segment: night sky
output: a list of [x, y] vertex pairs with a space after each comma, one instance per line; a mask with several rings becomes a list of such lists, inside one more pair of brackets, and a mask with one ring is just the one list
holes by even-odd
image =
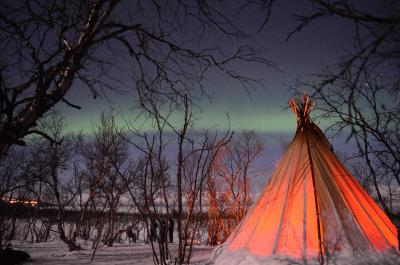
[[[291, 14], [303, 14], [311, 9], [309, 4], [303, 1], [278, 1], [274, 6], [271, 19], [262, 31], [254, 36], [255, 41], [266, 50], [265, 56], [276, 64], [279, 70], [258, 64], [251, 63], [234, 65], [233, 67], [254, 78], [261, 78], [264, 88], [259, 87], [249, 93], [237, 82], [216, 71], [208, 74], [207, 91], [213, 98], [212, 102], [205, 100], [200, 103], [201, 109], [197, 128], [209, 128], [217, 130], [225, 130], [229, 124], [225, 115], [229, 114], [231, 128], [236, 131], [247, 130], [254, 130], [260, 133], [281, 133], [285, 134], [293, 132], [296, 128], [294, 116], [289, 109], [285, 109], [288, 100], [292, 96], [287, 87], [295, 83], [297, 79], [305, 80], [310, 74], [319, 72], [325, 64], [331, 64], [336, 61], [338, 56], [343, 55], [343, 50], [351, 48], [352, 26], [339, 19], [332, 18], [321, 20], [307, 27], [301, 32], [293, 36], [289, 41], [285, 41], [285, 37], [297, 25]], [[130, 110], [135, 105], [134, 96], [129, 89], [123, 94], [108, 94], [110, 102], [103, 98], [92, 99], [89, 91], [81, 89], [80, 84], [76, 84], [66, 97], [71, 101], [81, 106], [83, 110], [77, 110], [64, 106], [58, 106], [63, 110], [70, 130], [77, 131], [89, 132], [99, 118], [102, 111], [107, 112], [112, 108], [128, 117], [134, 116]], [[263, 14], [254, 10], [250, 10], [240, 18], [243, 22], [242, 26], [250, 32], [255, 33], [260, 22], [263, 18]], [[120, 74], [130, 77], [129, 68], [126, 72]], [[206, 36], [207, 39], [215, 36]]]
[[[254, 78], [261, 78], [264, 88], [259, 87], [249, 93], [237, 82], [216, 71], [209, 73], [206, 85], [207, 91], [212, 97], [212, 101], [204, 100], [199, 103], [200, 107], [196, 128], [223, 131], [228, 128], [227, 114], [230, 119], [230, 128], [238, 132], [245, 130], [255, 130], [266, 143], [266, 150], [258, 163], [270, 169], [278, 161], [282, 154], [281, 139], [290, 140], [296, 129], [295, 115], [287, 108], [287, 102], [293, 95], [289, 89], [298, 79], [305, 80], [312, 78], [310, 74], [320, 72], [325, 65], [332, 65], [343, 55], [346, 49], [351, 50], [353, 30], [352, 26], [346, 21], [336, 18], [320, 19], [292, 37], [289, 41], [285, 41], [286, 36], [294, 29], [297, 23], [291, 15], [296, 14], [308, 14], [311, 7], [307, 1], [279, 1], [274, 5], [271, 19], [265, 27], [256, 35], [257, 27], [264, 18], [264, 14], [256, 10], [250, 10], [240, 18], [245, 29], [254, 34], [254, 40], [266, 50], [265, 56], [276, 64], [276, 68], [258, 64], [238, 64], [233, 67]], [[135, 97], [130, 89], [121, 94], [109, 94], [108, 101], [104, 98], [93, 99], [89, 91], [82, 89], [80, 84], [76, 84], [67, 96], [68, 100], [82, 107], [81, 111], [61, 105], [57, 107], [62, 110], [65, 117], [70, 131], [77, 132], [90, 133], [94, 125], [99, 120], [101, 112], [108, 112], [111, 108], [117, 113], [122, 113], [125, 118], [132, 119], [137, 115], [132, 110], [135, 105]], [[338, 137], [335, 141], [336, 150], [342, 153], [351, 152], [352, 148], [350, 144], [345, 142], [344, 137]], [[123, 69], [118, 78], [129, 78], [129, 63], [127, 63], [127, 69]], [[323, 130], [330, 121], [317, 122]], [[205, 36], [205, 43], [210, 38], [216, 38], [212, 36]], [[151, 130], [150, 128], [142, 125], [144, 130]]]

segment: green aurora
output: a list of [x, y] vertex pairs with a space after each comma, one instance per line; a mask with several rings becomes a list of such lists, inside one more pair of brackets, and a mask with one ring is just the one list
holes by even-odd
[[[283, 133], [294, 132], [296, 128], [296, 124], [294, 116], [289, 109], [281, 110], [270, 110], [266, 109], [256, 110], [250, 104], [239, 109], [230, 109], [226, 107], [219, 107], [214, 104], [207, 106], [196, 112], [194, 116], [194, 129], [199, 130], [224, 131], [230, 129], [234, 131], [239, 131], [252, 130], [259, 133]], [[69, 132], [89, 134], [93, 131], [93, 129], [99, 121], [102, 112], [108, 113], [110, 108], [105, 105], [100, 106], [92, 106], [88, 109], [83, 106], [81, 110], [69, 109], [64, 110], [64, 114]], [[116, 114], [116, 122], [119, 127], [125, 127], [127, 120], [136, 128], [144, 132], [148, 132], [155, 131], [150, 121], [146, 122], [133, 111], [126, 107], [124, 109], [114, 110]], [[172, 125], [179, 127], [182, 123], [183, 115], [179, 113], [171, 116], [170, 121]]]

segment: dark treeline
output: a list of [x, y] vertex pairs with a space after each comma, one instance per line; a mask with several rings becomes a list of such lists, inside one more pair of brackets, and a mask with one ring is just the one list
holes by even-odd
[[[34, 216], [38, 218], [53, 219], [55, 224], [57, 213], [57, 209], [55, 205], [48, 207], [43, 207], [43, 205], [34, 206], [21, 204], [22, 203], [15, 203], [11, 204], [5, 201], [0, 202], [0, 208], [3, 216], [10, 217], [15, 217], [21, 219], [28, 218]], [[122, 223], [129, 223], [129, 220], [138, 220], [142, 218], [148, 218], [152, 219], [156, 218], [156, 214], [150, 213], [144, 216], [139, 213], [129, 212], [130, 211], [119, 210], [116, 214], [117, 222]], [[72, 210], [64, 209], [64, 220], [67, 222], [72, 222], [76, 220], [80, 213], [76, 210]], [[192, 218], [204, 221], [208, 219], [208, 211], [202, 213], [198, 213]], [[88, 211], [89, 218], [94, 218], [103, 217], [107, 213], [101, 212], [92, 212]], [[235, 218], [227, 213], [223, 213], [222, 218], [227, 219]], [[159, 216], [162, 218], [166, 218], [170, 217], [169, 215], [160, 213]], [[185, 211], [183, 214], [184, 218], [188, 215]]]
[[[86, 136], [67, 133], [65, 124], [60, 113], [54, 112], [41, 121], [38, 128], [50, 136], [51, 140], [39, 137], [30, 138], [25, 147], [16, 147], [9, 150], [9, 156], [1, 158], [0, 171], [2, 181], [0, 197], [1, 201], [0, 228], [1, 243], [6, 246], [11, 240], [22, 239], [38, 242], [47, 241], [54, 235], [64, 242], [70, 251], [81, 249], [83, 240], [91, 244], [94, 259], [97, 248], [101, 245], [112, 246], [116, 241], [120, 241], [123, 233], [133, 228], [141, 233], [143, 239], [152, 246], [156, 258], [165, 260], [172, 256], [168, 248], [169, 243], [161, 237], [156, 237], [156, 241], [148, 239], [148, 234], [154, 234], [154, 222], [159, 228], [165, 221], [176, 223], [177, 243], [181, 242], [185, 257], [189, 261], [193, 244], [201, 242], [211, 244], [219, 244], [225, 240], [244, 215], [251, 202], [251, 182], [258, 172], [254, 170], [254, 161], [263, 149], [263, 143], [254, 132], [246, 132], [233, 137], [230, 132], [223, 135], [188, 131], [186, 136], [179, 134], [178, 141], [168, 143], [179, 147], [176, 155], [180, 164], [165, 155], [167, 145], [163, 142], [166, 136], [162, 130], [150, 135], [139, 136], [133, 133], [130, 127], [118, 128], [113, 115], [102, 115], [100, 122], [93, 130], [91, 135]], [[24, 231], [22, 238], [17, 238], [17, 230]], [[175, 181], [177, 174], [181, 175], [180, 184]], [[190, 120], [184, 120], [184, 127], [190, 124]], [[194, 136], [197, 140], [186, 141]], [[163, 122], [158, 115], [156, 121]], [[188, 117], [189, 111], [188, 104], [186, 110]]]

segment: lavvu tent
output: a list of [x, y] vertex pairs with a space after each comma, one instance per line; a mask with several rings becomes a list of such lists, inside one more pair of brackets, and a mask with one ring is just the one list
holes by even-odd
[[298, 126], [295, 136], [283, 158], [277, 167], [268, 184], [243, 220], [221, 248], [216, 252], [215, 263], [220, 265], [249, 264], [277, 264], [286, 260], [304, 263], [311, 263], [322, 264], [334, 258], [337, 262], [341, 259], [348, 260], [343, 264], [349, 264], [349, 258], [356, 256], [358, 261], [371, 261], [370, 255], [375, 254], [388, 257], [387, 253], [392, 253], [391, 262], [400, 262], [398, 258], [398, 241], [396, 228], [390, 220], [342, 164], [334, 153], [330, 144], [320, 129], [310, 120], [309, 114], [314, 104], [305, 96], [302, 101], [298, 99], [288, 102], [292, 109], [296, 114]]

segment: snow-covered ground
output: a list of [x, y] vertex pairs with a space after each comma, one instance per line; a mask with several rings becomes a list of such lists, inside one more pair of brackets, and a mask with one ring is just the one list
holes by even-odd
[[[140, 243], [127, 243], [117, 244], [112, 247], [101, 246], [97, 250], [94, 261], [91, 262], [92, 251], [90, 247], [83, 245], [84, 249], [80, 251], [68, 252], [65, 245], [61, 242], [57, 240], [43, 243], [30, 243], [19, 241], [13, 241], [13, 248], [24, 251], [31, 255], [31, 260], [24, 262], [23, 265], [37, 264], [60, 265], [76, 265], [87, 264], [118, 265], [123, 264], [146, 265], [154, 265], [151, 246]], [[222, 248], [218, 248], [214, 251], [214, 247], [198, 246], [194, 246], [193, 254], [191, 264], [200, 265], [206, 265], [211, 264], [212, 255], [216, 254], [216, 265], [267, 265], [302, 265], [306, 264], [311, 265], [319, 265], [319, 261], [313, 261], [295, 260], [281, 256], [257, 257], [244, 251], [238, 251], [234, 253], [221, 253]], [[369, 255], [366, 253], [357, 256], [342, 256], [332, 257], [325, 260], [325, 264], [330, 265], [394, 265], [400, 264], [400, 255], [391, 253]], [[170, 244], [171, 253], [177, 252], [177, 244]]]
[[[214, 252], [216, 258], [214, 265], [320, 265], [321, 263], [316, 259], [296, 259], [286, 256], [257, 256], [245, 250], [229, 251], [225, 245], [220, 245]], [[394, 250], [391, 250], [384, 253], [380, 253], [364, 251], [363, 253], [352, 253], [346, 252], [340, 253], [336, 253], [328, 257], [324, 256], [324, 264], [327, 265], [400, 265], [400, 256], [398, 252]]]
[[[24, 251], [31, 255], [31, 260], [23, 263], [27, 265], [34, 264], [63, 265], [99, 264], [116, 265], [122, 264], [149, 265], [153, 264], [151, 245], [148, 245], [131, 243], [117, 244], [112, 247], [101, 246], [97, 251], [93, 262], [89, 261], [91, 260], [92, 251], [89, 246], [85, 249], [80, 251], [68, 252], [65, 245], [59, 241], [52, 241], [54, 242], [37, 243], [13, 242], [13, 248]], [[193, 256], [191, 264], [204, 264], [209, 261], [213, 248], [211, 247], [194, 246]], [[171, 244], [171, 252], [177, 251], [177, 244]]]

